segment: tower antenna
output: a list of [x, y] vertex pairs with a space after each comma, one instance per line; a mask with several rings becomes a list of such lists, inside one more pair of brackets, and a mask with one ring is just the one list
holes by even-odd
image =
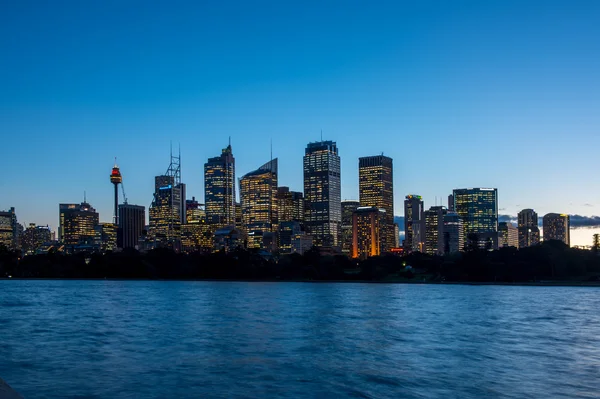
[[87, 203], [86, 196], [86, 192], [84, 189], [84, 203]]
[[323, 139], [322, 134], [322, 130], [321, 128], [320, 135], [320, 140], [322, 143]]

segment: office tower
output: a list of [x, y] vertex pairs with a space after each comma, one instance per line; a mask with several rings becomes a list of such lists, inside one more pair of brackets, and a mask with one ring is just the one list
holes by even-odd
[[500, 222], [498, 225], [498, 248], [508, 247], [519, 248], [519, 238], [518, 229], [512, 223], [504, 222]]
[[285, 221], [279, 223], [278, 232], [278, 246], [280, 253], [284, 254], [288, 254], [292, 253], [292, 246], [294, 237], [303, 233], [300, 222], [296, 221]]
[[544, 241], [556, 240], [564, 242], [568, 246], [570, 246], [570, 219], [568, 214], [564, 214], [548, 213], [543, 218], [543, 237]]
[[116, 249], [117, 247], [118, 226], [113, 223], [99, 223], [95, 228], [95, 246], [103, 252], [112, 251]]
[[65, 246], [66, 252], [71, 252], [77, 249], [85, 249], [84, 247], [92, 247], [95, 243], [96, 227], [99, 223], [99, 216], [95, 209], [88, 203], [84, 200], [82, 204], [59, 204], [59, 239]]
[[389, 251], [395, 244], [393, 224], [394, 226], [393, 167], [393, 163], [392, 158], [381, 155], [359, 158], [359, 201], [361, 206], [370, 206], [384, 209], [386, 218], [381, 236], [383, 251]]
[[239, 229], [243, 229], [243, 221], [242, 208], [240, 203], [236, 201], [235, 206], [235, 227]]
[[332, 141], [321, 141], [307, 144], [303, 158], [304, 196], [306, 207], [305, 225], [312, 236], [313, 236], [315, 246], [340, 248], [341, 244], [341, 186], [340, 159], [336, 143]]
[[450, 254], [463, 251], [464, 247], [464, 232], [462, 220], [458, 214], [454, 212], [448, 212], [444, 217], [444, 225], [443, 229], [444, 243], [444, 254]]
[[352, 256], [353, 232], [353, 215], [356, 210], [360, 207], [360, 203], [357, 201], [343, 201], [341, 205], [342, 205], [342, 222], [341, 226], [342, 232], [342, 253], [348, 256]]
[[209, 158], [207, 162], [204, 166], [205, 190], [205, 209], [207, 217], [207, 223], [212, 224], [218, 227], [231, 226], [235, 225], [236, 217], [235, 169], [235, 159], [232, 153], [231, 142], [224, 150], [223, 148], [221, 155], [217, 157]]
[[277, 187], [278, 159], [273, 159], [260, 167], [256, 170], [246, 174], [240, 180], [240, 200], [242, 215], [243, 227], [249, 233], [252, 231], [260, 231], [263, 233], [277, 231], [278, 215]]
[[382, 250], [382, 241], [381, 237], [384, 227], [387, 222], [386, 214], [385, 210], [375, 207], [358, 207], [353, 214], [353, 234], [352, 257], [355, 258], [365, 259], [369, 257], [381, 255]]
[[206, 223], [206, 214], [204, 209], [202, 205], [194, 197], [190, 200], [186, 200], [186, 223]]
[[185, 184], [181, 183], [181, 177], [180, 156], [173, 156], [171, 152], [171, 162], [165, 174], [155, 177], [155, 190], [152, 203], [149, 209], [149, 229], [148, 233], [155, 246], [179, 249], [179, 244], [181, 233], [181, 226], [186, 220], [186, 209], [185, 205], [186, 191]]
[[[52, 235], [49, 226], [38, 226], [34, 223], [30, 223], [28, 227], [24, 231], [22, 235], [21, 242], [21, 248], [26, 255], [36, 254], [45, 243], [49, 243], [52, 239]], [[0, 218], [1, 221], [1, 215]]]
[[303, 222], [304, 218], [305, 209], [303, 193], [289, 190], [289, 187], [282, 186], [278, 188], [277, 192], [278, 214], [279, 223], [292, 221]]
[[[118, 185], [122, 183], [122, 176], [119, 168], [116, 162], [116, 157], [115, 159], [115, 163], [112, 170], [110, 177], [111, 182], [114, 186], [114, 210], [113, 223], [118, 226]], [[126, 199], [125, 200], [126, 203]]]
[[394, 223], [394, 240], [395, 238], [394, 247], [396, 248], [400, 248], [400, 229], [398, 224], [396, 223]]
[[424, 219], [424, 203], [421, 196], [417, 195], [406, 195], [404, 203], [404, 228], [405, 232], [404, 247], [405, 251], [410, 252], [423, 252], [424, 248], [423, 247], [425, 230]]
[[450, 212], [454, 212], [454, 197], [451, 193], [449, 196], [448, 194], [448, 202], [447, 204], [449, 213]]
[[519, 244], [519, 248], [523, 248], [533, 246], [539, 244], [540, 240], [540, 232], [538, 224], [538, 214], [532, 209], [524, 209], [518, 213], [518, 226]]
[[18, 235], [17, 218], [15, 212], [15, 208], [11, 207], [8, 211], [0, 211], [0, 245], [4, 245], [7, 249], [16, 249], [18, 245]]
[[440, 255], [444, 254], [444, 218], [447, 213], [446, 207], [440, 206], [434, 206], [424, 212], [425, 228], [425, 253], [432, 255]]
[[465, 240], [468, 241], [472, 238], [477, 240], [478, 246], [483, 249], [497, 249], [498, 215], [498, 210], [497, 189], [493, 188], [468, 188], [466, 189], [457, 189], [453, 190], [454, 204], [454, 211], [463, 219]]
[[126, 248], [137, 248], [141, 238], [144, 234], [145, 226], [145, 207], [143, 206], [127, 204], [120, 204], [118, 208], [119, 216], [118, 218], [119, 222], [119, 232], [118, 247], [125, 249]]

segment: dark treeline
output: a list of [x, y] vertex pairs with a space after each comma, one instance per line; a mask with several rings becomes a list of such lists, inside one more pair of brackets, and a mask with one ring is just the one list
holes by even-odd
[[321, 256], [317, 250], [312, 250], [303, 255], [296, 254], [281, 256], [276, 260], [262, 257], [258, 252], [239, 250], [228, 253], [197, 254], [179, 254], [167, 249], [156, 249], [143, 254], [133, 250], [102, 254], [83, 254], [67, 255], [57, 252], [20, 258], [18, 253], [0, 247], [0, 277], [26, 278], [181, 279], [270, 280], [327, 280], [462, 282], [498, 282], [515, 283], [545, 280], [572, 281], [597, 281], [600, 274], [600, 259], [598, 252], [570, 248], [559, 242], [548, 242], [524, 249], [505, 248], [495, 251], [487, 251], [473, 247], [466, 252], [442, 257], [415, 253], [402, 257], [391, 255], [370, 258], [359, 262], [341, 255], [333, 256]]

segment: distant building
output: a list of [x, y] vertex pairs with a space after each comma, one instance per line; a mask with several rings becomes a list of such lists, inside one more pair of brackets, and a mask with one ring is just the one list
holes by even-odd
[[556, 240], [564, 242], [566, 245], [570, 246], [570, 220], [569, 215], [565, 214], [550, 213], [543, 216], [543, 237], [544, 241]]
[[444, 255], [444, 218], [447, 213], [446, 207], [440, 206], [434, 206], [424, 212], [425, 226], [425, 250], [424, 252], [430, 255]]
[[497, 189], [493, 188], [468, 188], [466, 189], [457, 189], [453, 190], [454, 210], [463, 220], [465, 232], [465, 240], [469, 240], [471, 235], [475, 235], [480, 248], [497, 249], [498, 227], [498, 206]]
[[221, 227], [235, 225], [236, 215], [235, 170], [235, 159], [232, 153], [231, 143], [229, 144], [218, 157], [209, 158], [207, 162], [204, 166], [205, 188], [205, 207], [207, 220], [208, 224], [212, 224]]
[[303, 222], [304, 220], [305, 209], [303, 193], [289, 190], [289, 187], [282, 186], [277, 189], [278, 216], [279, 222], [291, 222], [289, 221]]
[[205, 220], [195, 220], [182, 226], [181, 241], [182, 250], [184, 253], [203, 252], [211, 252], [213, 247], [214, 235], [214, 225], [207, 224]]
[[35, 254], [46, 244], [52, 242], [52, 234], [49, 226], [38, 226], [34, 223], [30, 223], [28, 227], [24, 231], [21, 240], [21, 248], [26, 255], [30, 255]]
[[506, 222], [500, 222], [498, 228], [498, 244], [499, 248], [508, 247], [519, 248], [519, 237], [518, 230], [515, 226], [510, 223]]
[[243, 248], [244, 244], [244, 237], [243, 233], [239, 230], [232, 226], [226, 226], [215, 231], [214, 236], [214, 251], [220, 251], [229, 252], [238, 248]]
[[[303, 233], [302, 231], [300, 222], [296, 221], [287, 221], [279, 223], [278, 234], [278, 245], [279, 251], [283, 254], [289, 254], [293, 252], [293, 243], [294, 237]], [[312, 245], [312, 238], [311, 240], [311, 247]]]
[[332, 141], [322, 141], [314, 143], [308, 143], [303, 160], [303, 171], [304, 195], [306, 208], [305, 219], [305, 226], [313, 237], [316, 246], [332, 247], [341, 248], [341, 178], [340, 159], [336, 143]]
[[444, 217], [443, 237], [443, 243], [444, 247], [443, 254], [450, 254], [460, 252], [464, 250], [464, 231], [462, 219], [460, 217], [457, 213], [449, 211]]
[[91, 249], [95, 246], [96, 227], [99, 223], [99, 216], [95, 209], [88, 203], [84, 201], [82, 204], [59, 204], [59, 239], [65, 246], [66, 252], [73, 252], [79, 250]]
[[113, 223], [99, 223], [95, 229], [95, 247], [103, 252], [112, 251], [116, 250], [117, 246], [117, 238], [118, 226]]
[[200, 205], [194, 196], [191, 200], [186, 200], [186, 223], [206, 223], [206, 213], [201, 203]]
[[278, 174], [277, 165], [277, 159], [273, 159], [260, 167], [256, 170], [245, 175], [240, 180], [240, 199], [242, 214], [243, 228], [249, 233], [253, 231], [268, 232], [275, 232], [277, 228], [278, 218], [277, 185]]
[[18, 246], [18, 225], [14, 207], [10, 207], [9, 211], [0, 211], [0, 245], [3, 245], [7, 248], [12, 249], [16, 249]]
[[145, 234], [145, 207], [143, 206], [127, 204], [121, 204], [118, 206], [119, 218], [118, 248], [137, 248], [141, 237]]
[[451, 193], [449, 196], [448, 194], [448, 202], [447, 204], [449, 213], [450, 212], [454, 212], [454, 197]]
[[423, 252], [424, 248], [423, 249], [425, 234], [424, 203], [421, 196], [417, 195], [406, 195], [404, 203], [404, 228], [405, 232], [404, 247], [405, 251], [410, 252]]
[[353, 230], [353, 215], [356, 210], [360, 207], [360, 203], [357, 201], [342, 201], [342, 222], [341, 226], [342, 230], [342, 253], [348, 256], [352, 256]]
[[539, 244], [540, 240], [540, 231], [538, 225], [538, 214], [532, 209], [524, 209], [518, 213], [518, 226], [519, 248], [523, 248], [533, 246]]
[[375, 207], [385, 210], [385, 220], [381, 231], [382, 251], [388, 251], [395, 246], [396, 241], [394, 237], [394, 207], [393, 184], [393, 162], [392, 158], [382, 155], [378, 155], [359, 158], [359, 200], [361, 207]]
[[176, 176], [163, 175], [155, 177], [155, 190], [152, 203], [149, 209], [149, 234], [156, 246], [165, 247], [178, 248], [181, 235], [181, 226], [185, 221], [185, 185], [177, 182]]
[[382, 253], [382, 234], [386, 221], [386, 214], [385, 210], [375, 207], [360, 207], [353, 213], [353, 234], [352, 257], [357, 258], [364, 259], [368, 257], [377, 256]]
[[302, 255], [313, 247], [314, 243], [313, 236], [302, 231], [301, 233], [294, 235], [292, 239], [292, 247], [291, 252], [296, 253]]

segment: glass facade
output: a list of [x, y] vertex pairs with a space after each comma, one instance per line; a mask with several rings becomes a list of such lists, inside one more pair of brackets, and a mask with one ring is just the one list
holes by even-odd
[[404, 249], [408, 252], [423, 252], [423, 247], [424, 239], [423, 235], [425, 230], [424, 221], [424, 203], [421, 196], [417, 195], [406, 195], [404, 203], [404, 226], [405, 232]]
[[162, 246], [177, 247], [181, 236], [182, 215], [185, 215], [185, 189], [183, 184], [175, 184], [175, 176], [162, 175], [155, 177], [155, 191], [152, 203], [149, 209], [149, 236], [156, 246]]
[[83, 246], [93, 246], [95, 242], [96, 232], [96, 227], [99, 223], [99, 215], [90, 204], [84, 202], [80, 204], [59, 204], [59, 224], [60, 240], [66, 247]]
[[145, 225], [145, 207], [143, 206], [126, 204], [121, 204], [118, 209], [119, 211], [119, 239], [118, 246], [121, 248], [135, 248], [138, 246], [140, 239], [144, 233]]
[[453, 189], [454, 211], [463, 219], [465, 239], [468, 240], [470, 235], [475, 234], [477, 237], [478, 245], [482, 248], [486, 248], [493, 249], [497, 248], [498, 216], [498, 210], [497, 189], [493, 188], [469, 188], [465, 189]]
[[342, 232], [342, 253], [349, 256], [352, 255], [353, 235], [353, 215], [356, 210], [360, 207], [360, 203], [357, 201], [342, 201], [342, 222], [341, 226]]
[[300, 192], [290, 191], [288, 187], [279, 187], [277, 192], [278, 212], [279, 223], [292, 221], [303, 222], [305, 210], [303, 193]]
[[556, 240], [564, 242], [566, 245], [570, 246], [570, 219], [568, 214], [562, 214], [551, 213], [547, 214], [543, 217], [543, 237], [544, 241]]
[[369, 257], [381, 255], [382, 250], [382, 241], [381, 237], [386, 221], [386, 214], [385, 210], [374, 207], [359, 207], [353, 214], [353, 233], [352, 258], [365, 259]]
[[532, 209], [525, 209], [518, 213], [518, 232], [519, 248], [523, 248], [533, 246], [539, 244], [540, 240], [540, 232], [538, 224], [538, 214]]
[[222, 150], [222, 154], [218, 157], [210, 158], [204, 166], [205, 192], [205, 207], [207, 223], [218, 227], [231, 226], [235, 226], [236, 216], [235, 167], [235, 158], [233, 157], [231, 145], [228, 145], [228, 147]]
[[242, 215], [243, 227], [248, 232], [255, 230], [259, 230], [263, 232], [276, 232], [278, 220], [277, 181], [277, 169], [278, 161], [275, 159], [263, 165], [258, 169], [243, 176], [240, 180], [240, 200]]
[[15, 212], [15, 208], [13, 207], [8, 211], [4, 211], [0, 212], [0, 245], [3, 245], [7, 248], [13, 249], [17, 247], [18, 236], [17, 227], [17, 220]]
[[425, 228], [424, 252], [430, 255], [440, 255], [444, 254], [444, 218], [447, 213], [447, 208], [440, 206], [435, 206], [424, 212]]

